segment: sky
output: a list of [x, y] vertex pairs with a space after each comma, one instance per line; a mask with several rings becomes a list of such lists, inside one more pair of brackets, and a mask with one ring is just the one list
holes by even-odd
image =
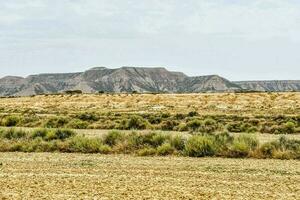
[[20, 0], [0, 0], [0, 77], [8, 75], [26, 76], [31, 74], [59, 72], [57, 73], [84, 71], [92, 67], [103, 66], [114, 68], [124, 66], [165, 67], [169, 70], [183, 72], [190, 76], [216, 74], [223, 76], [230, 80], [247, 80], [300, 79], [300, 0], [169, 0], [32, 0], [28, 1]]

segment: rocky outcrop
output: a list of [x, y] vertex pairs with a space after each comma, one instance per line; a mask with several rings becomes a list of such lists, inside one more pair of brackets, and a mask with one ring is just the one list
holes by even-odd
[[277, 80], [273, 80], [275, 81], [247, 81], [233, 82], [243, 88], [245, 90], [253, 91], [272, 92], [279, 92], [296, 91], [300, 91], [300, 80], [281, 80], [283, 81]]
[[300, 81], [264, 81], [232, 82], [220, 76], [216, 75], [189, 77], [183, 73], [169, 71], [164, 68], [123, 67], [115, 69], [111, 69], [103, 67], [95, 67], [84, 72], [72, 73], [31, 75], [25, 78], [9, 76], [0, 79], [0, 96], [26, 96], [40, 94], [60, 93], [65, 91], [76, 90], [80, 90], [86, 93], [95, 93], [100, 91], [107, 92], [160, 92], [175, 93], [179, 92], [183, 93], [200, 92], [214, 92], [251, 91], [300, 91]]

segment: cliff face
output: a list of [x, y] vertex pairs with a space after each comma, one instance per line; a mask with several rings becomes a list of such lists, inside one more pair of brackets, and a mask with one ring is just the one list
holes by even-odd
[[237, 82], [232, 82], [226, 79], [216, 75], [189, 77], [180, 72], [173, 72], [169, 71], [164, 68], [151, 68], [129, 67], [125, 67], [114, 69], [110, 69], [103, 67], [96, 67], [84, 72], [59, 74], [47, 74], [31, 75], [25, 78], [9, 76], [0, 79], [0, 96], [26, 96], [38, 94], [48, 94], [62, 92], [69, 90], [81, 90], [86, 93], [91, 93], [100, 91], [109, 92], [130, 92], [134, 91], [141, 92], [167, 92], [171, 93], [182, 92], [225, 92], [245, 90], [260, 91], [300, 91], [300, 81], [259, 81]]

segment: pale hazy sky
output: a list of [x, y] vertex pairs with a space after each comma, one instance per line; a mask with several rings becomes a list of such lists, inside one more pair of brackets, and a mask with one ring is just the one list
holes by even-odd
[[184, 72], [189, 75], [196, 75], [219, 74], [231, 80], [270, 79], [300, 79], [300, 0], [295, 0], [0, 0], [0, 76], [11, 75], [23, 75], [50, 72], [64, 72], [83, 71], [94, 66], [104, 66], [113, 68], [123, 66], [163, 66], [170, 70], [176, 70]]

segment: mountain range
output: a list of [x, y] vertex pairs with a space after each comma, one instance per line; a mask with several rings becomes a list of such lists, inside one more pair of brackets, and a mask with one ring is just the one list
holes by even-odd
[[105, 67], [96, 67], [83, 72], [73, 73], [45, 74], [31, 75], [25, 78], [13, 76], [7, 76], [0, 79], [0, 96], [27, 96], [41, 94], [46, 94], [59, 93], [67, 91], [80, 90], [85, 93], [110, 92], [149, 92], [154, 93], [158, 92], [175, 93], [187, 93], [210, 92], [227, 92], [254, 91], [271, 92], [300, 91], [300, 81], [237, 81], [239, 82], [230, 81], [217, 75], [200, 76], [190, 77], [181, 72], [173, 72], [163, 68], [124, 67], [114, 69], [110, 69]]

